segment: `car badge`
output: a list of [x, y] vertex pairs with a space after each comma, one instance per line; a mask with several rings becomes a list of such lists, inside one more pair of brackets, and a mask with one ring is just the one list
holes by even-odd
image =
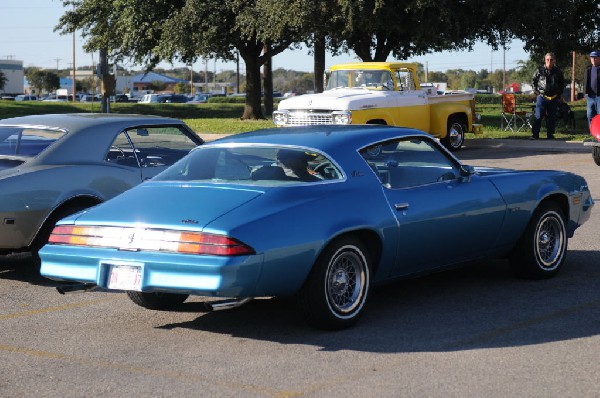
[[127, 238], [128, 244], [132, 244], [134, 242], [135, 238], [135, 232], [131, 232], [133, 233], [129, 234]]
[[182, 220], [180, 221], [184, 224], [198, 224], [198, 221], [196, 220], [188, 219], [184, 219], [186, 220]]

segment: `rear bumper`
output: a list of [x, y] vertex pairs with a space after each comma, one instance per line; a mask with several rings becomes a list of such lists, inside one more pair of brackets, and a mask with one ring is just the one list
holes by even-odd
[[41, 274], [50, 279], [82, 282], [95, 284], [102, 288], [108, 288], [108, 280], [111, 264], [132, 264], [141, 268], [141, 292], [167, 292], [219, 297], [245, 297], [254, 296], [256, 285], [261, 272], [263, 261], [263, 255], [231, 257], [185, 255], [172, 253], [128, 252], [110, 249], [53, 245], [47, 245], [39, 252], [42, 260]]

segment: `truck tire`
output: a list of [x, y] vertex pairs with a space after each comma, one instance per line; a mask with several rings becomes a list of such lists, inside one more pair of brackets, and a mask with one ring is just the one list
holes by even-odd
[[465, 136], [466, 127], [460, 119], [456, 117], [451, 117], [448, 121], [447, 128], [447, 132], [446, 137], [441, 139], [441, 143], [449, 150], [453, 152], [460, 150], [464, 142]]

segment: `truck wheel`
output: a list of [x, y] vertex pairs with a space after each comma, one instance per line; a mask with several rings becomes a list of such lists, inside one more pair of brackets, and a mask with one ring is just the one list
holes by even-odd
[[592, 155], [594, 160], [596, 164], [600, 166], [600, 147], [594, 145]]
[[460, 150], [464, 142], [466, 129], [463, 123], [457, 118], [450, 118], [448, 121], [447, 133], [446, 137], [441, 139], [442, 144], [450, 151], [456, 151]]

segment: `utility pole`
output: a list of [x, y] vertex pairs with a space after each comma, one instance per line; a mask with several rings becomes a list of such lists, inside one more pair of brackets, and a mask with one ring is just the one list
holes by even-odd
[[76, 75], [75, 54], [75, 31], [73, 31], [72, 40], [72, 91], [73, 101], [75, 104], [76, 100], [75, 96], [76, 92]]
[[572, 56], [571, 85], [571, 102], [575, 101], [575, 77], [576, 57], [576, 52], [574, 51], [572, 52]]

